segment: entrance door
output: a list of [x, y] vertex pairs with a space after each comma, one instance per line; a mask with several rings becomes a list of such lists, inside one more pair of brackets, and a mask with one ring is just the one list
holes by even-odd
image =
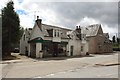
[[55, 57], [58, 56], [58, 44], [56, 43], [53, 44], [53, 50], [54, 48], [53, 53], [54, 58]]
[[28, 56], [28, 49], [26, 45], [25, 50], [25, 55]]
[[72, 57], [73, 55], [73, 46], [70, 47], [70, 53]]
[[36, 57], [36, 43], [31, 43], [30, 46], [30, 56], [34, 58]]

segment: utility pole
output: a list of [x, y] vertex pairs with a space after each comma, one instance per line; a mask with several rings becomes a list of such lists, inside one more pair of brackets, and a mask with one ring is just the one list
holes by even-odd
[[36, 18], [38, 15], [35, 14], [40, 11], [34, 11], [34, 20], [35, 22]]

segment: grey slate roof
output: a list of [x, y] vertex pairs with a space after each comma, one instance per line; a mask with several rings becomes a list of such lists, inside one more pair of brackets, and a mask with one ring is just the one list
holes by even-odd
[[47, 29], [57, 29], [61, 30], [62, 34], [61, 32], [61, 38], [68, 38], [67, 33], [68, 31], [72, 31], [70, 29], [58, 27], [59, 26], [55, 26], [44, 24], [42, 24], [42, 25], [44, 36], [49, 36], [49, 32], [48, 34]]
[[101, 26], [100, 24], [95, 24], [91, 25], [87, 27], [81, 27], [81, 32], [82, 34], [86, 34], [86, 37], [96, 36], [98, 31]]
[[103, 33], [103, 35], [107, 38], [109, 38], [109, 34], [107, 33]]

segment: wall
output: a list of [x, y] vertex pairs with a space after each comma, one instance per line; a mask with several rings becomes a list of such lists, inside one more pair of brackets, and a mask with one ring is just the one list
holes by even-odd
[[81, 51], [81, 55], [86, 55], [86, 54], [88, 51], [88, 43], [89, 42], [85, 41], [81, 43], [81, 46], [83, 46], [83, 51]]
[[[20, 54], [24, 54], [25, 56], [26, 50], [25, 50], [27, 46], [27, 51], [28, 49], [28, 35], [26, 30], [23, 34], [21, 39], [20, 40]], [[24, 38], [24, 34], [25, 36], [25, 41]]]
[[71, 56], [71, 49], [70, 51], [71, 47], [72, 45], [73, 47], [73, 56], [80, 55], [81, 55], [81, 44], [80, 40], [78, 40], [72, 39], [74, 40], [70, 39], [67, 46], [67, 51], [69, 51], [68, 56]]
[[89, 37], [88, 40], [88, 45], [89, 49], [88, 47], [88, 53], [96, 53], [97, 52], [97, 48], [96, 43], [97, 45], [96, 40], [96, 38], [94, 37]]
[[40, 58], [42, 52], [39, 51], [42, 51], [42, 44], [40, 43], [36, 43], [36, 58]]

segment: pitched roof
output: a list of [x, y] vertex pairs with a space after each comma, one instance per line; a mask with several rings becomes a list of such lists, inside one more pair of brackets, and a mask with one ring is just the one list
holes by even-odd
[[59, 29], [71, 31], [71, 29], [65, 28], [59, 26], [55, 26], [46, 24], [42, 24], [42, 27], [44, 27], [48, 29], [49, 29], [53, 28], [51, 29], [55, 28], [59, 28]]
[[100, 24], [95, 24], [91, 25], [87, 27], [81, 27], [81, 32], [82, 34], [86, 34], [86, 37], [96, 36], [98, 31], [101, 26]]
[[77, 35], [78, 34], [80, 34], [75, 30], [71, 30], [73, 31], [68, 31], [67, 34], [68, 37], [70, 38], [74, 37], [71, 35], [74, 35], [76, 39], [79, 39]]
[[[61, 38], [68, 38], [67, 33], [66, 33], [67, 31], [72, 31], [70, 29], [67, 29], [67, 28], [62, 28], [57, 26], [52, 26], [52, 25], [42, 24], [42, 29], [44, 30], [42, 31], [44, 35], [44, 36], [48, 36], [51, 35], [47, 31], [48, 29], [55, 29], [55, 28], [61, 30], [62, 33], [61, 33]], [[63, 33], [63, 34], [62, 34]], [[66, 33], [66, 34], [65, 34]]]
[[109, 38], [109, 34], [107, 33], [103, 33], [103, 35], [107, 38]]

